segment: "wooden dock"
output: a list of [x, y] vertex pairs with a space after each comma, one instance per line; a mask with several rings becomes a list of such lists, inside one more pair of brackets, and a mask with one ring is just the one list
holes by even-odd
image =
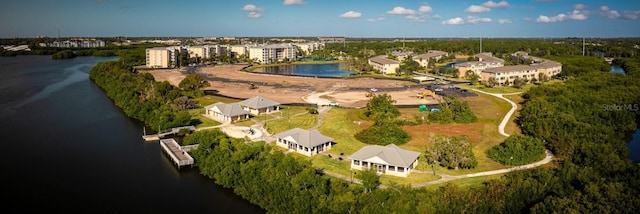
[[182, 126], [184, 127], [180, 127], [172, 128], [168, 131], [150, 135], [143, 135], [142, 138], [146, 141], [156, 141], [167, 136], [172, 135], [179, 133], [180, 130], [184, 129], [188, 129], [192, 131], [192, 132], [196, 130], [196, 127], [194, 126]]
[[194, 164], [194, 160], [187, 152], [183, 150], [180, 146], [173, 138], [168, 138], [170, 139], [164, 139], [160, 140], [160, 144], [166, 154], [168, 154], [174, 163], [179, 168], [183, 166], [193, 166]]

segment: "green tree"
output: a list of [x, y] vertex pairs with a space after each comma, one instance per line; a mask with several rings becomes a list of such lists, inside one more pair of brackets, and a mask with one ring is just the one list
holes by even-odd
[[357, 176], [362, 182], [364, 189], [365, 187], [365, 192], [371, 192], [377, 188], [380, 184], [379, 177], [376, 172], [376, 171], [377, 170], [372, 167], [370, 168], [362, 171], [357, 174]]
[[394, 101], [390, 95], [385, 93], [381, 94], [378, 94], [372, 97], [367, 104], [366, 107], [365, 115], [373, 120], [377, 123], [381, 123], [395, 118], [400, 115], [399, 109], [394, 105], [393, 106]]
[[511, 135], [502, 143], [493, 147], [486, 152], [488, 157], [496, 161], [506, 165], [521, 165], [540, 160], [545, 157], [545, 144], [541, 139], [529, 136], [515, 135]]
[[431, 138], [432, 146], [427, 149], [426, 154], [427, 161], [434, 161], [439, 162], [441, 166], [456, 170], [460, 168], [466, 169], [475, 168], [478, 163], [472, 151], [472, 147], [466, 136], [454, 137], [439, 137]]
[[202, 78], [200, 75], [196, 74], [189, 74], [179, 83], [179, 87], [184, 90], [189, 91], [196, 91], [202, 89], [202, 88], [210, 86], [210, 83]]

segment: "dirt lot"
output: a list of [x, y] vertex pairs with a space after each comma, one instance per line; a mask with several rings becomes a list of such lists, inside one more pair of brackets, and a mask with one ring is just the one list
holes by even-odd
[[[243, 99], [259, 95], [284, 104], [289, 103], [307, 103], [303, 98], [315, 93], [324, 92], [331, 92], [320, 97], [329, 100], [338, 102], [341, 106], [350, 107], [364, 107], [369, 98], [364, 95], [372, 87], [379, 89], [379, 93], [387, 93], [395, 100], [397, 105], [430, 104], [437, 104], [439, 97], [422, 99], [416, 98], [416, 94], [425, 89], [418, 87], [411, 87], [416, 83], [396, 80], [384, 80], [369, 78], [347, 79], [323, 78], [291, 76], [251, 73], [240, 71], [243, 65], [225, 65], [212, 67], [201, 67], [198, 72], [204, 76], [212, 85], [204, 90], [215, 90], [218, 94]], [[148, 70], [158, 81], [167, 81], [176, 86], [185, 77], [176, 69]], [[251, 82], [255, 85], [257, 89], [250, 89]]]

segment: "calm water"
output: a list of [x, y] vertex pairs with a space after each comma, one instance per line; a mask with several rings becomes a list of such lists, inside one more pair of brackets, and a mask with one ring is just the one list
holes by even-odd
[[629, 154], [634, 163], [640, 163], [640, 129], [638, 129], [633, 133], [632, 138], [632, 139], [627, 145], [628, 148], [630, 153]]
[[625, 74], [625, 72], [621, 67], [615, 66], [611, 66], [611, 68], [610, 72], [612, 73], [616, 73]]
[[221, 188], [194, 169], [177, 170], [163, 153], [157, 142], [144, 142], [141, 138], [143, 126], [140, 122], [130, 119], [105, 96], [103, 92], [88, 79], [88, 73], [91, 67], [100, 61], [115, 60], [115, 58], [83, 57], [67, 60], [51, 60], [49, 56], [19, 56], [15, 57], [0, 57], [0, 129], [2, 133], [2, 149], [3, 193], [5, 197], [3, 211], [11, 213], [66, 211], [88, 213], [263, 213], [264, 211], [233, 194], [232, 190]]
[[310, 76], [334, 77], [347, 76], [355, 72], [352, 72], [340, 69], [339, 64], [306, 64], [302, 65], [292, 65], [272, 66], [264, 67], [253, 70], [257, 72], [262, 72], [276, 74], [287, 75]]

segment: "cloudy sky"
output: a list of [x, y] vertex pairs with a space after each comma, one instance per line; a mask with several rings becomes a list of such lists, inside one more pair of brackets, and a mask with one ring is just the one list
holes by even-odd
[[593, 0], [459, 0], [434, 0], [426, 1], [404, 0], [54, 0], [3, 0], [0, 9], [0, 37], [35, 37], [41, 35], [55, 37], [59, 27], [61, 36], [196, 36], [248, 36], [252, 37], [271, 36], [322, 36], [377, 37], [483, 37], [640, 37], [640, 1], [634, 0], [599, 1]]

